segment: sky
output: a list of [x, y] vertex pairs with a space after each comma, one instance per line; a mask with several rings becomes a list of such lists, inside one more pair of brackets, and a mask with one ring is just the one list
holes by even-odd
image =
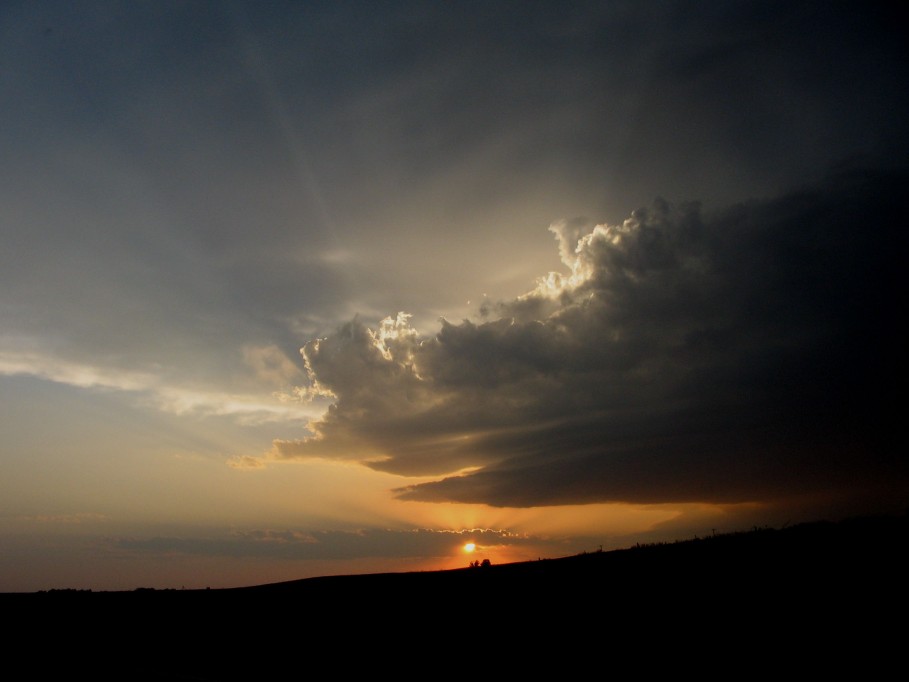
[[903, 513], [909, 506], [909, 469], [896, 400], [905, 386], [904, 344], [893, 327], [903, 315], [909, 98], [904, 23], [885, 2], [748, 2], [94, 2], [37, 1], [0, 4], [0, 590], [232, 587], [332, 574], [459, 568], [483, 558], [500, 563], [868, 513]]

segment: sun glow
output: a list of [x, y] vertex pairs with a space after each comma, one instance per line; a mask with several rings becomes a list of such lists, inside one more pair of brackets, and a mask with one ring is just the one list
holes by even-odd
[[466, 543], [463, 548], [465, 552], [470, 553], [474, 552], [476, 550], [476, 546], [475, 543], [469, 542], [471, 543]]

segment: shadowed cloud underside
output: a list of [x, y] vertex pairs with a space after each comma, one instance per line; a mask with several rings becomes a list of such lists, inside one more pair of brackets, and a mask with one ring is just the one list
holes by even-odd
[[552, 225], [566, 270], [540, 279], [535, 289], [512, 301], [483, 305], [477, 321], [443, 322], [434, 338], [421, 337], [403, 313], [383, 320], [374, 330], [357, 318], [302, 349], [313, 392], [336, 398], [309, 439], [276, 441], [271, 456], [284, 459], [314, 457], [360, 461], [380, 470], [406, 476], [447, 475], [441, 480], [397, 488], [401, 500], [470, 502], [513, 507], [616, 501], [649, 503], [695, 501], [726, 503], [814, 494], [863, 494], [886, 483], [902, 489], [906, 471], [891, 430], [894, 414], [888, 396], [901, 361], [886, 319], [898, 310], [897, 266], [902, 246], [902, 173], [873, 173], [852, 169], [829, 176], [824, 182], [777, 199], [738, 205], [706, 215], [696, 203], [673, 206], [660, 199], [618, 225], [586, 225], [577, 221]]

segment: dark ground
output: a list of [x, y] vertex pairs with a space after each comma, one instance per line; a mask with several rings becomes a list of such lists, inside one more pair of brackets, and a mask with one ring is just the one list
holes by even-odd
[[359, 678], [365, 674], [412, 679], [462, 677], [569, 675], [604, 669], [634, 675], [668, 670], [737, 678], [743, 671], [801, 677], [831, 674], [881, 678], [894, 666], [904, 670], [909, 641], [907, 581], [909, 574], [909, 516], [854, 519], [835, 523], [822, 522], [530, 562], [446, 571], [327, 577], [227, 590], [100, 592], [57, 591], [0, 595], [7, 661], [23, 660], [31, 674], [16, 679], [62, 675], [91, 679], [300, 679], [338, 675]]

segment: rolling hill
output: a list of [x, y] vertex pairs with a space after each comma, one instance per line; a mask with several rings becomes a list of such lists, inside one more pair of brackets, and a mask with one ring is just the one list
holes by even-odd
[[0, 606], [12, 637], [7, 651], [17, 652], [16, 642], [41, 642], [50, 654], [39, 661], [47, 672], [93, 669], [96, 680], [120, 675], [158, 679], [274, 679], [312, 659], [339, 670], [367, 672], [427, 651], [446, 660], [450, 670], [459, 656], [483, 656], [501, 670], [533, 672], [541, 665], [579, 671], [593, 659], [622, 657], [643, 647], [675, 656], [718, 648], [747, 658], [759, 669], [785, 659], [807, 671], [854, 666], [867, 675], [904, 650], [907, 595], [909, 516], [861, 518], [752, 531], [528, 562], [431, 572], [335, 576], [220, 590], [101, 592], [61, 591], [0, 595]]

